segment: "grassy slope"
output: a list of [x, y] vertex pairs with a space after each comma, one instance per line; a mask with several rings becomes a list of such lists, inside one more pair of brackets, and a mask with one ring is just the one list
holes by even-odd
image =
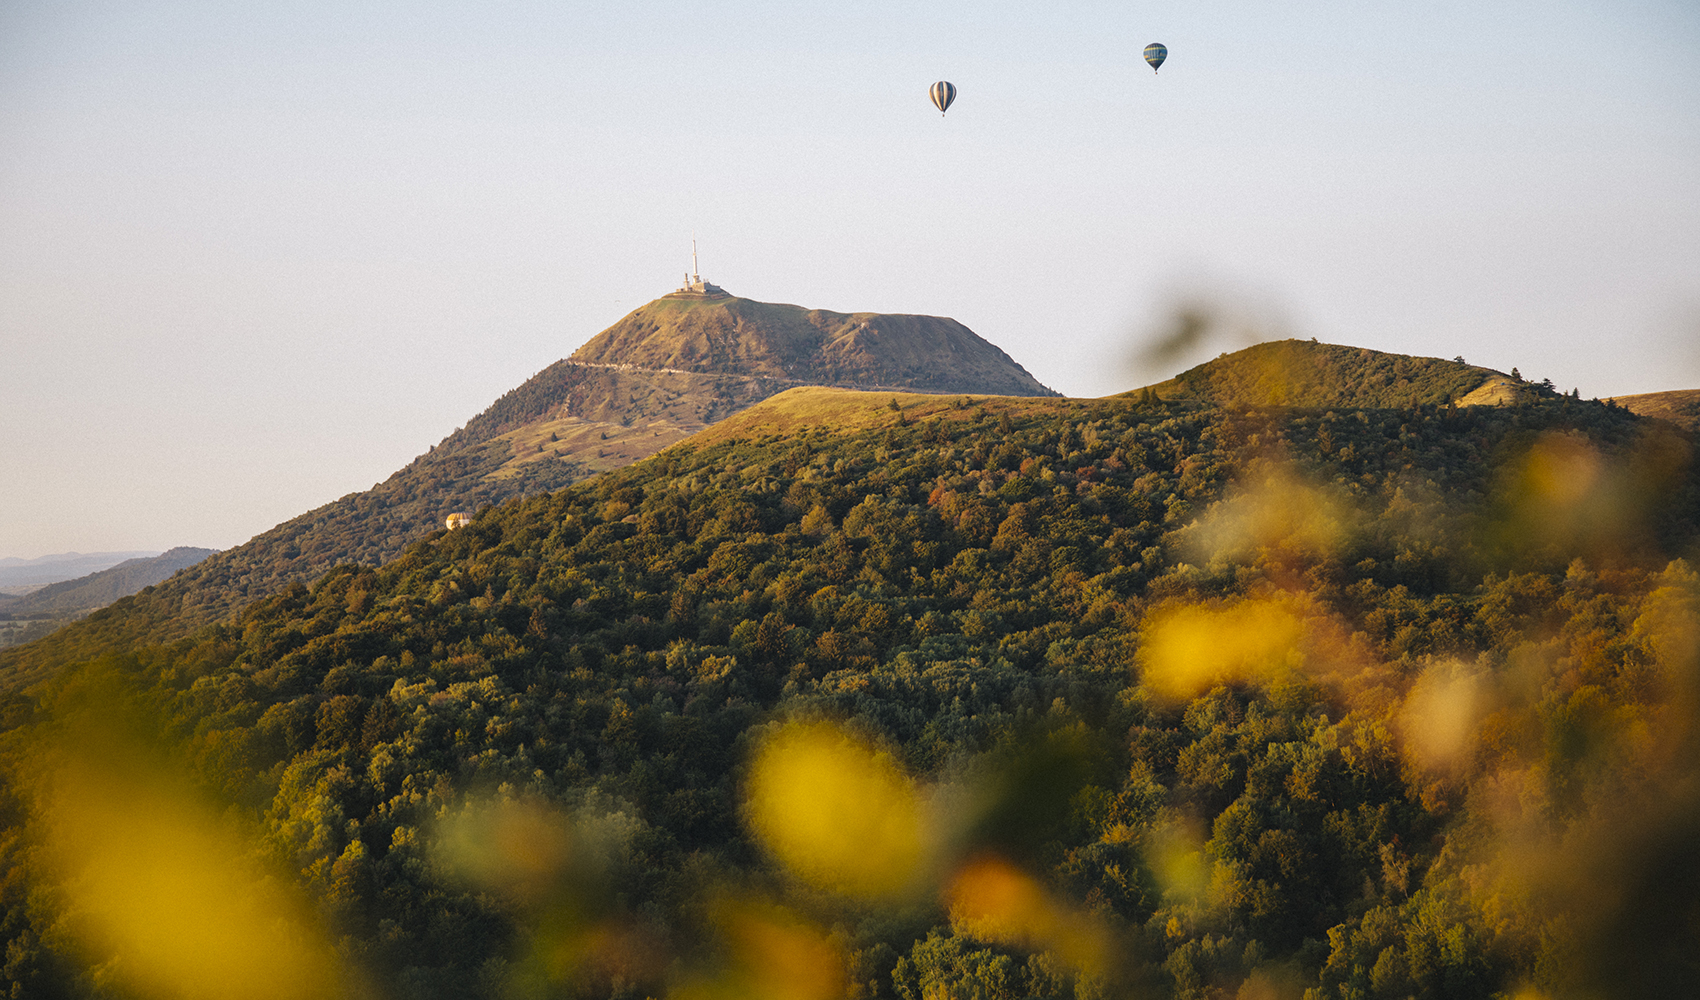
[[[936, 394], [889, 392], [867, 392], [827, 387], [799, 387], [787, 391], [714, 425], [688, 440], [691, 447], [707, 447], [734, 439], [782, 438], [812, 429], [827, 429], [837, 433], [852, 433], [927, 419], [960, 422], [982, 418], [988, 411], [1035, 415], [1065, 413], [1086, 405], [1088, 401], [1055, 397], [987, 396], [947, 396]], [[895, 400], [900, 410], [891, 409]]]
[[1688, 389], [1614, 397], [1611, 401], [1643, 416], [1665, 420], [1692, 431], [1700, 432], [1700, 389]]

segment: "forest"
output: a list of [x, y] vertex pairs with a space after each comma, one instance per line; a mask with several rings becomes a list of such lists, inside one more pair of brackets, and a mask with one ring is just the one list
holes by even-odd
[[[58, 647], [42, 682], [4, 694], [0, 987], [16, 997], [856, 998], [862, 1000], [1700, 996], [1700, 482], [1688, 433], [1613, 406], [1545, 393], [1511, 406], [1300, 407], [1227, 405], [1139, 396], [1084, 400], [792, 393], [745, 413], [744, 433], [706, 434], [597, 479], [484, 509], [466, 529], [433, 532], [379, 567], [341, 566], [166, 642], [154, 619], [126, 632], [150, 595], [124, 599]], [[810, 417], [764, 432], [761, 407], [807, 404]]]

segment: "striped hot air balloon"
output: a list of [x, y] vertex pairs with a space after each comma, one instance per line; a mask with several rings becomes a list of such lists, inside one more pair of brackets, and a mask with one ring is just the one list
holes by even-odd
[[1164, 61], [1167, 54], [1167, 49], [1163, 44], [1154, 42], [1146, 46], [1144, 50], [1144, 58], [1156, 72]]
[[945, 81], [938, 81], [933, 84], [929, 91], [932, 102], [941, 112], [941, 117], [946, 112], [956, 96], [956, 88], [952, 83]]

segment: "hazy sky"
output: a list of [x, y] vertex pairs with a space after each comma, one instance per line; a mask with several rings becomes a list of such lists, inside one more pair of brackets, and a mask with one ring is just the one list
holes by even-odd
[[[1071, 395], [1105, 395], [1174, 373], [1132, 368], [1133, 348], [1181, 298], [1207, 297], [1257, 331], [1472, 361], [1600, 395], [1700, 386], [1700, 6], [1691, 1], [1058, 3], [440, 3], [7, 0], [0, 14], [0, 556], [238, 543], [278, 522], [381, 480], [526, 378], [680, 280], [696, 232], [704, 276], [743, 296], [823, 308], [950, 315], [1003, 348], [1043, 382]], [[953, 80], [960, 97], [943, 119], [925, 93], [935, 79]], [[1171, 50], [1159, 76], [1139, 59], [1150, 40]]]

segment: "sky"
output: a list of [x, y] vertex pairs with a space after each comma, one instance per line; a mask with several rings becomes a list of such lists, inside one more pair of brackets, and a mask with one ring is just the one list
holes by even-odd
[[[1138, 387], [1256, 338], [1290, 336], [1473, 362], [1597, 396], [1700, 387], [1700, 6], [1686, 0], [1389, 3], [1229, 0], [1213, 3], [652, 3], [279, 1], [268, 5], [160, 0], [7, 0], [0, 24], [0, 556], [238, 544], [281, 521], [382, 480], [529, 377], [681, 280], [696, 235], [702, 275], [740, 296], [826, 309], [954, 316], [1065, 395], [1096, 396]], [[1231, 320], [1226, 336], [1160, 368], [1138, 359], [1179, 304], [1199, 301]], [[926, 98], [938, 78], [960, 91], [944, 117]], [[1140, 59], [1154, 40], [1171, 53], [1156, 75]]]

